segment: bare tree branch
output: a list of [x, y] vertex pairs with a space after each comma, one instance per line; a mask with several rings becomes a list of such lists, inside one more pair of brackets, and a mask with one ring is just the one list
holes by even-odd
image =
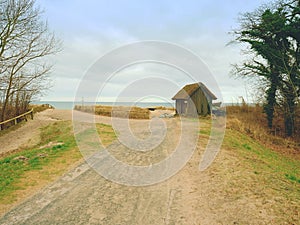
[[20, 96], [28, 96], [25, 98], [30, 100], [35, 94], [41, 93], [40, 89], [46, 87], [42, 84], [47, 81], [47, 75], [51, 69], [51, 65], [48, 65], [44, 62], [47, 57], [56, 53], [60, 50], [59, 43], [53, 34], [49, 32], [48, 25], [41, 18], [42, 11], [35, 6], [35, 0], [7, 0], [0, 3], [0, 88], [5, 91], [3, 101], [1, 107], [1, 116], [0, 120], [4, 120], [9, 115], [6, 115], [6, 107], [13, 102], [14, 96], [16, 96], [16, 102], [25, 105], [20, 102]]

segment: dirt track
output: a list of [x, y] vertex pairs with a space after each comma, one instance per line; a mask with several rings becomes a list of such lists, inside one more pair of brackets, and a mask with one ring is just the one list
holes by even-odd
[[[210, 224], [272, 224], [276, 217], [272, 210], [272, 206], [275, 202], [271, 192], [266, 192], [262, 187], [257, 186], [252, 174], [247, 171], [247, 167], [241, 163], [235, 153], [228, 150], [222, 150], [213, 164], [209, 169], [199, 173], [198, 166], [204, 146], [199, 145], [193, 157], [183, 169], [169, 180], [158, 184], [145, 187], [137, 187], [120, 185], [107, 180], [98, 174], [85, 163], [82, 164], [17, 207], [0, 219], [0, 224], [121, 224]], [[49, 111], [38, 116], [46, 116], [51, 121], [57, 119], [70, 119], [70, 111]], [[127, 149], [119, 143], [115, 143], [110, 151], [121, 157]], [[133, 161], [143, 162], [143, 157], [138, 156], [132, 158]], [[162, 149], [158, 158], [163, 157], [165, 153]], [[101, 121], [109, 123], [109, 119], [105, 118]], [[36, 122], [42, 126], [44, 123]], [[29, 124], [25, 126], [35, 126]]]
[[[223, 224], [272, 224], [272, 214], [270, 214], [270, 203], [263, 203], [263, 199], [257, 201], [249, 189], [245, 193], [237, 187], [232, 186], [233, 193], [227, 193], [226, 189], [231, 186], [230, 182], [231, 176], [235, 176], [235, 170], [231, 175], [226, 167], [238, 163], [234, 157], [225, 158], [222, 156], [222, 166], [206, 172], [197, 172], [198, 161], [197, 156], [178, 174], [166, 182], [147, 187], [131, 187], [119, 185], [106, 180], [85, 164], [75, 169], [53, 184], [43, 190], [7, 214], [0, 222], [2, 224], [118, 224]], [[222, 169], [226, 171], [227, 177], [218, 171]], [[221, 164], [220, 159], [217, 163]]]
[[[34, 119], [27, 122], [19, 128], [10, 132], [0, 136], [0, 143], [5, 143], [4, 145], [0, 144], [0, 155], [6, 152], [16, 151], [16, 150], [28, 148], [33, 146], [39, 143], [40, 133], [40, 128], [55, 122], [63, 120], [72, 120], [72, 110], [67, 110], [50, 109], [43, 111], [34, 115]], [[109, 124], [110, 123], [110, 119], [106, 117], [97, 117], [97, 121]]]
[[0, 145], [0, 155], [6, 152], [15, 151], [21, 149], [27, 148], [35, 145], [39, 143], [40, 128], [49, 124], [56, 121], [61, 120], [71, 119], [71, 110], [57, 110], [49, 109], [34, 115], [34, 119], [29, 121], [19, 128], [8, 133], [0, 137], [0, 143], [5, 143], [4, 145]]

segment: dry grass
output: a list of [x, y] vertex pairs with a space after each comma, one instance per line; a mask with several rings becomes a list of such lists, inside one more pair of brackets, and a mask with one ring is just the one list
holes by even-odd
[[[274, 128], [270, 130], [267, 126], [267, 121], [266, 116], [263, 112], [263, 108], [259, 105], [253, 106], [249, 106], [245, 104], [241, 106], [230, 106], [226, 107], [227, 115], [227, 129], [235, 130], [241, 132], [254, 139], [257, 140], [264, 145], [273, 149], [296, 156], [300, 158], [299, 154], [300, 144], [300, 139], [299, 130], [295, 131], [297, 132], [294, 137], [286, 138], [284, 135], [284, 131], [283, 116], [276, 112], [274, 120]], [[296, 119], [296, 124], [300, 124], [299, 116]]]
[[153, 108], [155, 108], [155, 110], [168, 110], [175, 111], [175, 108], [173, 107], [157, 106]]
[[96, 115], [112, 117], [126, 118], [135, 119], [149, 119], [150, 115], [150, 113], [149, 109], [145, 108], [136, 107], [118, 106], [105, 106], [101, 105], [91, 106], [81, 106], [77, 105], [73, 108], [76, 110], [85, 112], [90, 113], [95, 113]]
[[39, 105], [30, 105], [30, 108], [33, 108], [34, 113], [40, 112], [54, 107], [50, 106], [52, 105], [46, 104], [43, 104]]

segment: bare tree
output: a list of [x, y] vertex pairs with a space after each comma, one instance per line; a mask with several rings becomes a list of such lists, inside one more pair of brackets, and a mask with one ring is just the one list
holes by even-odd
[[[52, 66], [46, 62], [47, 57], [59, 51], [59, 43], [56, 39], [53, 33], [50, 33], [46, 22], [41, 18], [42, 12], [39, 8], [35, 7], [35, 0], [5, 0], [0, 5], [0, 86], [3, 93], [3, 98], [0, 121], [5, 120], [8, 116], [6, 112], [8, 105], [12, 106], [15, 102], [15, 106], [18, 110], [21, 98], [19, 96], [33, 96], [39, 93], [44, 88], [43, 84], [47, 83], [47, 76]], [[31, 100], [29, 100], [27, 106]]]

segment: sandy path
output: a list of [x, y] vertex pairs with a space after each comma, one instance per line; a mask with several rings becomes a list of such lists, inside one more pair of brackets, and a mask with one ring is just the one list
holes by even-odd
[[34, 146], [39, 143], [40, 133], [40, 128], [49, 124], [56, 121], [61, 120], [70, 119], [71, 115], [70, 111], [66, 110], [57, 110], [49, 109], [42, 112], [35, 114], [33, 120], [29, 120], [22, 126], [16, 130], [10, 132], [4, 135], [0, 136], [0, 143], [2, 143], [0, 146], [0, 154], [6, 153], [12, 151], [16, 151], [16, 150]]
[[[114, 225], [119, 224], [168, 225], [173, 224], [188, 225], [235, 224], [273, 224], [272, 202], [263, 202], [273, 197], [268, 195], [263, 198], [257, 198], [250, 189], [235, 186], [233, 181], [238, 174], [239, 169], [232, 171], [234, 164], [238, 166], [238, 161], [235, 157], [222, 153], [217, 165], [207, 172], [197, 172], [199, 153], [192, 159], [183, 170], [166, 182], [146, 187], [132, 187], [120, 185], [109, 181], [100, 176], [86, 164], [83, 164], [20, 205], [0, 219], [0, 224], [96, 224]], [[244, 182], [246, 187], [249, 180], [245, 178], [240, 178]]]
[[[43, 111], [34, 115], [34, 119], [27, 122], [19, 128], [10, 132], [0, 136], [0, 155], [8, 152], [15, 151], [27, 148], [32, 147], [39, 143], [40, 139], [40, 128], [55, 122], [63, 120], [72, 120], [72, 110], [67, 110], [49, 109], [44, 111]], [[106, 117], [102, 117], [96, 116], [96, 120], [103, 123], [110, 124], [110, 118]], [[78, 113], [83, 115], [81, 116], [86, 116], [86, 113], [80, 113]]]
[[[273, 196], [260, 186], [255, 185], [254, 177], [241, 162], [236, 154], [228, 150], [222, 150], [213, 165], [207, 170], [203, 172], [198, 171], [199, 161], [204, 150], [200, 140], [199, 146], [191, 159], [183, 169], [167, 181], [157, 184], [145, 187], [124, 186], [107, 180], [98, 174], [85, 163], [82, 164], [62, 177], [56, 182], [50, 185], [12, 210], [0, 219], [0, 224], [103, 224], [107, 225], [124, 224], [146, 224], [161, 224], [165, 225], [178, 224], [182, 225], [217, 224], [273, 224], [276, 217], [272, 211], [272, 205], [276, 203]], [[157, 161], [168, 154], [166, 147], [172, 144], [177, 133], [177, 129], [171, 129], [170, 136], [166, 136], [166, 141], [153, 153], [128, 154], [129, 149], [117, 141], [109, 148], [110, 152], [120, 159], [141, 164], [148, 164], [149, 156], [151, 160]], [[141, 131], [143, 121], [133, 121], [133, 126], [137, 131]], [[107, 118], [99, 118], [100, 122], [108, 123], [112, 122]], [[54, 119], [54, 112], [46, 112]], [[70, 118], [65, 111], [65, 119]], [[176, 120], [171, 119], [167, 123], [172, 123]], [[148, 134], [141, 132], [142, 136]]]

